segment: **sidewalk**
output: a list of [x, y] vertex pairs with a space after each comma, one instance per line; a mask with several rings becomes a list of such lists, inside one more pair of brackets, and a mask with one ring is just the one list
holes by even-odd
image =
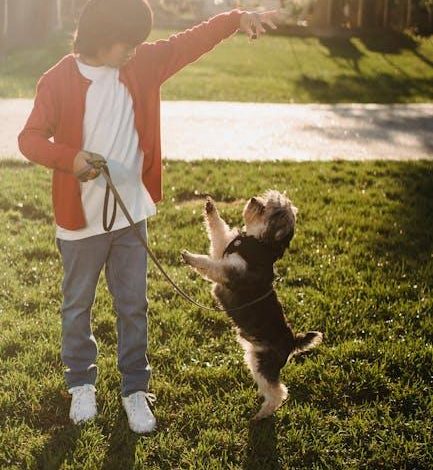
[[[433, 104], [387, 105], [366, 104], [310, 105], [192, 101], [163, 101], [161, 107], [162, 131], [162, 149], [164, 158], [188, 160], [206, 158], [218, 158], [238, 160], [326, 160], [337, 159], [356, 160], [379, 159], [433, 159]], [[17, 147], [16, 137], [32, 107], [33, 101], [26, 99], [0, 99], [0, 157], [22, 158]]]

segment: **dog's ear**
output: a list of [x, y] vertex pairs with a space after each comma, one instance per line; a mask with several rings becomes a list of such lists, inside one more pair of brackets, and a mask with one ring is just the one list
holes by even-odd
[[274, 236], [274, 240], [272, 240], [271, 245], [275, 251], [275, 255], [277, 259], [281, 258], [284, 254], [286, 250], [290, 247], [290, 243], [294, 235], [294, 228], [292, 227], [287, 230], [287, 228], [277, 230]]
[[277, 241], [281, 241], [290, 235], [290, 231], [292, 234], [290, 237], [290, 240], [293, 236], [293, 230], [281, 229], [279, 229], [275, 234], [275, 240]]
[[290, 245], [290, 243], [294, 236], [294, 229], [292, 226], [288, 231], [286, 230], [279, 230], [277, 234], [277, 237], [280, 232], [282, 232], [279, 236], [279, 238], [276, 238], [276, 242], [284, 249], [288, 248]]
[[293, 224], [290, 220], [291, 217], [285, 209], [279, 209], [273, 213], [268, 221], [268, 225], [267, 229], [265, 233], [265, 237], [270, 241], [274, 241], [279, 242], [284, 239], [291, 234], [290, 238], [292, 238], [294, 234]]
[[271, 218], [269, 222], [271, 232], [274, 231], [274, 238], [276, 242], [280, 242], [287, 239], [289, 241], [293, 238], [294, 234], [294, 226], [296, 222], [296, 216], [298, 211], [297, 207], [290, 204], [290, 209], [281, 209], [276, 211]]

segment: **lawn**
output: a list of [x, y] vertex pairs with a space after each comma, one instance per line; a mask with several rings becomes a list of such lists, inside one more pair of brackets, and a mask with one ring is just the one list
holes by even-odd
[[[165, 83], [162, 88], [162, 98], [168, 100], [182, 100], [249, 101], [296, 103], [373, 102], [382, 103], [433, 102], [433, 41], [400, 34], [385, 34], [348, 38], [289, 37], [270, 35], [250, 44], [243, 33], [238, 33], [218, 46], [195, 63], [186, 67]], [[14, 51], [0, 63], [0, 97], [33, 97], [37, 80], [43, 72], [56, 63], [62, 56], [70, 51], [67, 35], [59, 35], [42, 46]], [[167, 37], [175, 31], [155, 30], [150, 37], [149, 41]]]
[[432, 420], [433, 302], [433, 162], [250, 163], [203, 161], [190, 163], [165, 161], [165, 197], [157, 216], [149, 220], [149, 240], [158, 257], [179, 283], [199, 301], [211, 305], [209, 285], [182, 265], [178, 257], [182, 248], [204, 252], [208, 245], [200, 217], [205, 194], [211, 192], [227, 222], [240, 225], [240, 212], [247, 198], [268, 188], [286, 190], [299, 209], [298, 228], [290, 250], [276, 265], [276, 289], [295, 331], [318, 329], [325, 333], [324, 345], [295, 360], [282, 371], [290, 396], [275, 416], [253, 426], [248, 420], [261, 404], [225, 313], [201, 311], [178, 297], [151, 263], [149, 275], [149, 358], [154, 371], [150, 389], [158, 396], [154, 409], [159, 424], [157, 432], [144, 438], [130, 432], [120, 402], [120, 378], [116, 368], [115, 316], [103, 274], [99, 283], [93, 313], [94, 334], [99, 344], [98, 419], [76, 428], [68, 420], [69, 397], [65, 389], [60, 353], [61, 262], [55, 244], [51, 212], [50, 171], [28, 164], [0, 160], [0, 265], [0, 345], [2, 385], [0, 389], [0, 468], [87, 469], [107, 468], [186, 469], [431, 469], [433, 464]]

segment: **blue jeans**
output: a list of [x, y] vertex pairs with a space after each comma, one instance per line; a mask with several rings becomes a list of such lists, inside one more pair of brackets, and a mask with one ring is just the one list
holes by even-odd
[[[63, 295], [61, 360], [66, 367], [65, 378], [68, 388], [86, 384], [95, 384], [98, 370], [96, 364], [98, 348], [91, 326], [91, 310], [100, 273], [104, 265], [107, 284], [114, 301], [114, 307], [117, 317], [117, 365], [122, 375], [121, 396], [126, 396], [138, 390], [148, 391], [148, 387], [151, 371], [146, 354], [147, 346], [147, 252], [134, 233], [132, 228], [128, 227], [74, 241], [55, 239], [62, 258], [64, 273], [62, 288]], [[145, 219], [135, 224], [147, 241], [147, 224]]]

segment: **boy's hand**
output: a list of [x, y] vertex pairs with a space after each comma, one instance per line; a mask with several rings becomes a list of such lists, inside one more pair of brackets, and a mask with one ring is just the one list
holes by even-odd
[[245, 12], [241, 15], [240, 20], [240, 30], [248, 34], [250, 40], [253, 39], [259, 38], [262, 33], [266, 33], [265, 29], [261, 23], [269, 25], [273, 29], [277, 28], [273, 21], [277, 21], [279, 16], [278, 10], [272, 10], [270, 11], [266, 11], [261, 13], [257, 12]]
[[88, 162], [94, 160], [97, 156], [98, 161], [105, 162], [105, 158], [104, 160], [103, 157], [96, 154], [92, 154], [86, 151], [82, 150], [75, 157], [73, 164], [73, 170], [74, 174], [81, 182], [85, 182], [94, 179], [99, 175], [101, 170], [100, 168], [96, 168]]

